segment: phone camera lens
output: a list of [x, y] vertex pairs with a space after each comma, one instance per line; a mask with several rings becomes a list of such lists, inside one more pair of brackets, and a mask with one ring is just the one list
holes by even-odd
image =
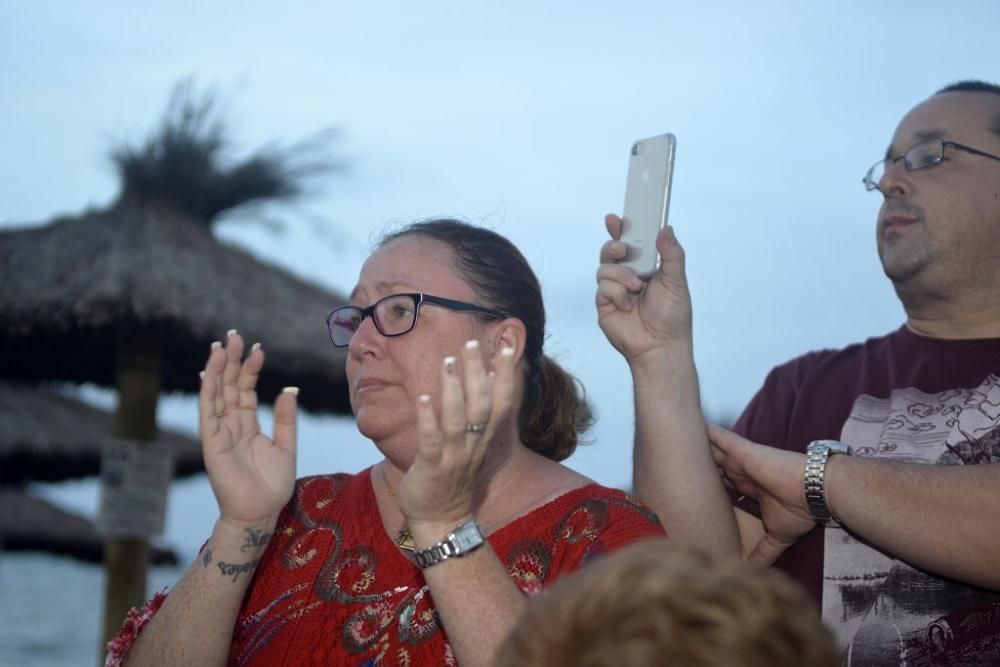
[[639, 155], [643, 153], [643, 146], [641, 142], [637, 142], [632, 145], [631, 155], [635, 156]]

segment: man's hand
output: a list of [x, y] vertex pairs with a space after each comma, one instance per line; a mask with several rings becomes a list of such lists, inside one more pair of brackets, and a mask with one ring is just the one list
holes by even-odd
[[691, 349], [691, 301], [686, 277], [684, 252], [669, 226], [658, 232], [656, 246], [662, 260], [660, 269], [648, 281], [641, 279], [633, 270], [617, 263], [625, 257], [626, 247], [620, 240], [622, 221], [618, 216], [610, 214], [605, 217], [606, 227], [612, 239], [602, 246], [597, 277], [598, 286], [596, 301], [600, 326], [611, 343], [633, 367], [644, 362], [675, 343], [681, 343], [686, 354]]
[[804, 489], [805, 455], [755, 443], [718, 426], [709, 426], [708, 433], [714, 460], [725, 480], [740, 493], [755, 499], [760, 506], [764, 535], [756, 545], [747, 545], [747, 560], [771, 564], [789, 547], [816, 526], [807, 507]]

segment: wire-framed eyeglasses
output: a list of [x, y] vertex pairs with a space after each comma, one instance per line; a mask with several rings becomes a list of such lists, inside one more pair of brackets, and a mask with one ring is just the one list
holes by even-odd
[[339, 307], [330, 312], [326, 319], [331, 340], [334, 346], [340, 348], [348, 346], [355, 333], [366, 318], [371, 317], [376, 328], [383, 336], [392, 337], [404, 335], [414, 329], [420, 307], [424, 304], [429, 304], [460, 312], [474, 312], [496, 319], [503, 319], [507, 316], [502, 313], [474, 304], [421, 293], [401, 293], [387, 296], [364, 308], [350, 305]]
[[878, 189], [879, 184], [887, 169], [893, 164], [902, 160], [907, 171], [913, 171], [929, 168], [939, 164], [947, 159], [944, 154], [944, 148], [947, 146], [959, 149], [969, 153], [1000, 161], [1000, 157], [957, 142], [934, 139], [917, 143], [903, 154], [894, 158], [886, 158], [875, 163], [866, 173], [863, 179], [866, 190], [871, 191]]

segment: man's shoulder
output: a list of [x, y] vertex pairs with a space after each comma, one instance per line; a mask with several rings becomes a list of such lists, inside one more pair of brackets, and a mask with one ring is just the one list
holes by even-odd
[[852, 365], [859, 362], [865, 358], [877, 355], [891, 347], [898, 344], [902, 329], [898, 329], [889, 333], [873, 337], [838, 348], [822, 348], [803, 353], [780, 364], [772, 370], [772, 374], [791, 374], [797, 376], [806, 375], [827, 368], [843, 365]]

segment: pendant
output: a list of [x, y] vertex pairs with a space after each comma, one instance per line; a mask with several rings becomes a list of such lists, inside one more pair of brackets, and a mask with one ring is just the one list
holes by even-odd
[[397, 533], [395, 541], [399, 548], [404, 551], [412, 553], [415, 551], [415, 544], [413, 538], [407, 525], [404, 525], [401, 530]]

